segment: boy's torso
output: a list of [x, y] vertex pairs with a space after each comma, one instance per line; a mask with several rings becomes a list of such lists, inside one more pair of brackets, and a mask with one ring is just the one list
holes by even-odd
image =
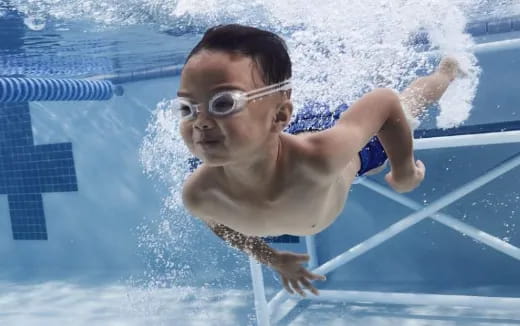
[[243, 234], [253, 236], [276, 236], [284, 234], [298, 235], [302, 236], [318, 233], [330, 225], [343, 209], [352, 182], [359, 168], [359, 161], [356, 157], [342, 172], [337, 174], [317, 177], [307, 165], [305, 157], [301, 157], [298, 147], [304, 142], [305, 134], [293, 135], [284, 134], [283, 166], [279, 167], [283, 170], [283, 179], [277, 187], [278, 191], [273, 192], [269, 196], [263, 196], [248, 194], [246, 189], [231, 189], [224, 183], [218, 181], [221, 180], [214, 169], [201, 166], [202, 171], [191, 176], [197, 178], [203, 178], [204, 182], [199, 183], [203, 189], [195, 189], [201, 197], [200, 203], [196, 210], [202, 219], [209, 219], [217, 223], [223, 224]]

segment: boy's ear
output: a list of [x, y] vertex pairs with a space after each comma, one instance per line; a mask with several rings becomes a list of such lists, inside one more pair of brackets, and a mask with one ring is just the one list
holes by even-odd
[[274, 132], [279, 132], [283, 131], [290, 121], [292, 116], [293, 106], [292, 102], [288, 98], [281, 103], [277, 107], [275, 114], [273, 118], [273, 123], [272, 127]]

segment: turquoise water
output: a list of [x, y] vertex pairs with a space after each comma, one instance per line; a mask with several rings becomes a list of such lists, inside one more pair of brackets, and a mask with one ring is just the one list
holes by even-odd
[[[13, 201], [3, 192], [0, 197], [0, 322], [4, 325], [52, 325], [60, 323], [78, 325], [255, 325], [255, 310], [247, 256], [228, 248], [197, 220], [189, 216], [179, 204], [176, 195], [183, 176], [185, 151], [179, 142], [175, 123], [168, 115], [167, 100], [173, 98], [179, 83], [178, 69], [189, 49], [196, 43], [206, 25], [200, 20], [211, 16], [182, 16], [178, 23], [164, 15], [165, 9], [178, 3], [131, 1], [128, 5], [134, 15], [127, 15], [123, 5], [113, 1], [88, 10], [86, 3], [72, 16], [74, 1], [67, 7], [57, 1], [38, 8], [24, 8], [29, 2], [13, 1], [20, 11], [32, 13], [24, 19], [15, 9], [0, 11], [0, 75], [59, 78], [101, 77], [121, 80], [125, 93], [108, 101], [30, 102], [29, 111], [33, 145], [71, 143], [76, 190], [43, 192], [41, 213], [45, 220], [47, 240], [14, 240], [11, 222]], [[426, 220], [328, 275], [328, 281], [319, 287], [326, 289], [520, 297], [519, 262], [431, 220]], [[339, 304], [302, 302], [279, 324], [284, 325], [396, 325], [519, 325], [519, 311], [479, 308], [376, 304], [362, 302]], [[457, 88], [442, 108], [435, 107], [419, 129], [437, 129], [442, 110], [454, 108], [458, 97], [471, 97], [471, 110], [462, 127], [510, 123], [518, 129], [520, 95], [517, 78], [520, 67], [520, 45], [474, 52], [479, 73], [474, 95], [470, 84]], [[426, 206], [458, 186], [478, 177], [507, 158], [520, 152], [520, 143], [417, 151], [417, 155], [428, 167], [426, 182], [408, 197]], [[520, 170], [516, 168], [441, 211], [519, 247], [520, 243], [518, 227], [520, 220]], [[331, 227], [316, 236], [318, 263], [322, 263], [391, 225], [412, 211], [359, 186], [353, 187], [346, 210]], [[485, 32], [474, 31], [472, 43], [479, 44], [520, 40], [516, 7], [506, 4], [502, 7], [480, 2], [480, 17], [475, 9], [466, 15], [476, 30], [485, 23]], [[268, 299], [281, 288], [276, 274], [264, 268], [264, 276]], [[272, 244], [276, 248], [298, 252], [306, 251], [304, 237], [297, 242]], [[367, 69], [385, 61], [374, 49], [374, 55], [356, 63]], [[370, 70], [364, 74], [351, 67], [340, 68], [370, 85]], [[297, 59], [303, 50], [313, 51], [306, 42], [290, 44]], [[396, 87], [401, 84], [392, 70], [378, 70]], [[160, 67], [169, 72], [160, 78], [149, 72]], [[356, 84], [347, 82], [343, 85], [355, 98]], [[452, 43], [438, 43], [438, 48], [461, 50]], [[3, 164], [0, 179], [4, 182], [10, 174]], [[397, 56], [402, 43], [398, 38], [396, 47], [388, 50]], [[299, 77], [310, 68], [300, 64], [296, 71]], [[366, 38], [379, 31], [366, 25]], [[2, 124], [2, 137], [15, 125]], [[231, 13], [248, 13], [248, 8], [237, 8]], [[416, 72], [405, 68], [406, 80]], [[201, 12], [202, 4], [187, 13]], [[501, 23], [510, 16], [509, 29]], [[384, 185], [381, 175], [372, 179]], [[93, 19], [95, 9], [104, 14]], [[413, 60], [423, 58], [419, 49]], [[56, 7], [72, 15], [68, 19]], [[424, 62], [422, 72], [431, 68]], [[334, 89], [324, 98], [335, 96]], [[1, 142], [4, 152], [9, 143]], [[239, 19], [231, 14], [226, 20]]]

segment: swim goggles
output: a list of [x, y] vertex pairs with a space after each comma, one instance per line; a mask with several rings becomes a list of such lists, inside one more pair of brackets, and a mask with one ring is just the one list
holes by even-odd
[[[279, 91], [285, 91], [292, 88], [289, 78], [287, 80], [261, 88], [246, 92], [238, 90], [232, 90], [219, 92], [212, 96], [208, 104], [208, 112], [213, 115], [219, 117], [223, 117], [239, 111], [243, 110], [247, 102], [253, 100], [258, 100], [262, 97], [270, 95]], [[173, 108], [179, 112], [183, 120], [191, 120], [196, 118], [196, 114], [200, 112], [199, 104], [192, 103], [188, 98], [178, 97], [173, 101]]]

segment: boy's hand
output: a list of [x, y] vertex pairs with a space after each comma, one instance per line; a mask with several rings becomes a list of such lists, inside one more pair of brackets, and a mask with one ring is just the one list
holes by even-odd
[[386, 182], [396, 191], [402, 193], [411, 191], [417, 187], [423, 180], [425, 175], [425, 167], [422, 161], [417, 160], [415, 164], [410, 173], [396, 177], [393, 174], [391, 170], [385, 177]]
[[[310, 281], [319, 279], [323, 281], [327, 279], [325, 276], [314, 274], [305, 269], [301, 264], [309, 260], [309, 256], [306, 254], [300, 254], [284, 251], [277, 251], [276, 255], [271, 264], [270, 267], [277, 271], [282, 277], [284, 287], [289, 293], [294, 294], [294, 290], [304, 297], [306, 296], [299, 283], [303, 284], [308, 289], [315, 295], [319, 295], [318, 290], [314, 287], [312, 285]], [[289, 285], [290, 283], [293, 289]]]

